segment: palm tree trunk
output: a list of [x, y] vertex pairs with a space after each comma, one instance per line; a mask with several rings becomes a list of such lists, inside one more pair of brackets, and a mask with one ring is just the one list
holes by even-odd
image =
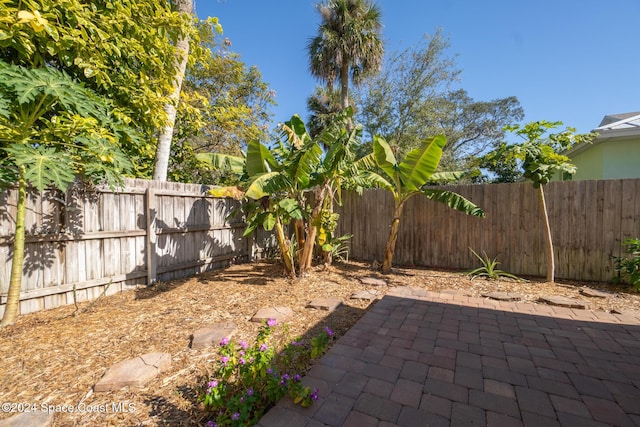
[[21, 166], [18, 181], [18, 195], [16, 219], [16, 228], [13, 249], [13, 259], [6, 305], [2, 320], [0, 323], [0, 327], [11, 325], [15, 322], [19, 309], [19, 304], [24, 256], [25, 232], [26, 200], [26, 189], [25, 168]]
[[[167, 121], [166, 125], [160, 132], [158, 139], [154, 169], [153, 180], [166, 181], [168, 169], [168, 164], [177, 111], [177, 107], [179, 102], [182, 83], [185, 75], [189, 51], [189, 38], [186, 36], [177, 40], [175, 62], [176, 74], [172, 91], [169, 97], [169, 102], [164, 106], [164, 110], [167, 116]], [[192, 0], [176, 0], [176, 8], [178, 12], [192, 14], [193, 12], [193, 4]]]
[[[349, 64], [345, 58], [342, 65], [340, 74], [341, 84], [341, 107], [344, 111], [349, 105]], [[351, 118], [349, 118], [346, 127], [348, 132], [351, 132], [353, 129], [353, 123]]]
[[384, 273], [390, 272], [392, 267], [393, 258], [396, 246], [400, 220], [402, 214], [403, 208], [404, 203], [402, 203], [395, 207], [394, 216], [391, 224], [390, 233], [386, 245], [384, 257], [381, 271]]
[[343, 62], [340, 73], [341, 87], [341, 105], [342, 109], [346, 109], [349, 105], [348, 94], [349, 72], [349, 65], [345, 58]]
[[545, 199], [544, 193], [542, 184], [540, 185], [538, 191], [539, 198], [541, 205], [543, 216], [545, 229], [546, 248], [547, 270], [546, 278], [547, 282], [554, 282], [554, 273], [555, 269], [554, 252], [550, 225]]

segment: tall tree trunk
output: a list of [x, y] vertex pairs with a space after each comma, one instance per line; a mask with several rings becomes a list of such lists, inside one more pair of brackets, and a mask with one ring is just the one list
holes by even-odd
[[381, 270], [383, 273], [387, 273], [391, 271], [394, 253], [395, 251], [400, 220], [402, 214], [403, 208], [404, 203], [400, 203], [395, 209], [394, 214], [390, 229], [390, 233], [386, 244], [383, 262]]
[[544, 222], [545, 229], [546, 248], [547, 270], [546, 280], [549, 282], [554, 282], [555, 263], [554, 258], [554, 251], [551, 231], [549, 219], [546, 205], [544, 193], [542, 184], [540, 185], [538, 191], [539, 199], [540, 199]]
[[19, 303], [22, 280], [22, 274], [24, 258], [25, 230], [26, 202], [26, 191], [25, 168], [21, 166], [18, 181], [18, 195], [16, 219], [16, 228], [13, 249], [13, 259], [6, 305], [2, 319], [0, 323], [0, 327], [11, 325], [15, 322], [19, 309]]
[[343, 62], [340, 73], [341, 87], [341, 108], [346, 109], [349, 105], [348, 95], [349, 73], [349, 65], [345, 58]]
[[[341, 67], [340, 75], [341, 85], [341, 107], [344, 111], [349, 105], [349, 64], [346, 58], [345, 58]], [[348, 132], [351, 132], [354, 128], [352, 119], [349, 117], [346, 127]]]
[[[185, 75], [189, 51], [189, 38], [186, 36], [177, 40], [176, 45], [176, 53], [175, 60], [176, 74], [172, 91], [169, 97], [169, 102], [164, 106], [164, 110], [167, 116], [167, 121], [166, 125], [160, 132], [158, 139], [154, 169], [153, 180], [167, 181], [168, 164], [176, 117], [182, 84]], [[193, 0], [176, 0], [176, 8], [177, 12], [193, 14]]]

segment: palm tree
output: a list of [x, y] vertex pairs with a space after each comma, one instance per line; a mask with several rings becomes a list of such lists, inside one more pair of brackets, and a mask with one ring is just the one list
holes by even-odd
[[310, 57], [310, 71], [313, 76], [326, 83], [329, 90], [333, 89], [334, 82], [339, 79], [341, 90], [341, 107], [345, 110], [349, 105], [348, 87], [350, 78], [356, 86], [365, 78], [380, 71], [382, 63], [384, 51], [381, 35], [381, 13], [379, 8], [368, 0], [328, 0], [316, 6], [321, 16], [322, 21], [318, 29], [318, 34], [310, 40], [308, 46]]
[[339, 91], [321, 86], [317, 86], [315, 93], [307, 98], [307, 108], [310, 113], [308, 123], [310, 136], [314, 137], [321, 133], [324, 128], [331, 123], [334, 119], [342, 110], [340, 103], [341, 97]]

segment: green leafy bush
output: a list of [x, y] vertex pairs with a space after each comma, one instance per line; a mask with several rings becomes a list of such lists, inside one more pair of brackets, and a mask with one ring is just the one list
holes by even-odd
[[501, 277], [507, 277], [513, 279], [517, 281], [523, 280], [512, 274], [496, 268], [501, 263], [497, 261], [497, 257], [492, 259], [483, 251], [483, 256], [478, 255], [473, 249], [469, 248], [472, 253], [479, 259], [482, 264], [482, 266], [471, 271], [468, 274], [472, 276], [472, 278], [479, 277], [483, 276], [489, 279], [495, 280]]
[[627, 246], [626, 252], [629, 255], [620, 257], [614, 257], [614, 268], [618, 275], [611, 280], [615, 283], [627, 283], [636, 287], [636, 290], [640, 291], [640, 238], [628, 238], [622, 244]]
[[[275, 319], [270, 319], [259, 330], [255, 343], [251, 347], [244, 341], [236, 343], [226, 338], [220, 342], [219, 359], [216, 363], [213, 375], [205, 380], [205, 386], [200, 389], [199, 399], [214, 418], [206, 423], [207, 427], [238, 426], [255, 425], [269, 408], [285, 395], [289, 395], [295, 403], [305, 407], [310, 406], [318, 397], [318, 391], [302, 385], [302, 374], [312, 359], [319, 358], [326, 350], [334, 334], [328, 327], [319, 335], [311, 339], [309, 346], [296, 340], [290, 342], [280, 352], [276, 351], [278, 337], [273, 335], [276, 323]], [[282, 330], [286, 332], [286, 325]]]

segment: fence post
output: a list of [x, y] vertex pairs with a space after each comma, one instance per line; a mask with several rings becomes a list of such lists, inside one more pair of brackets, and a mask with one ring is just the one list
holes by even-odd
[[156, 221], [157, 213], [155, 189], [150, 187], [145, 191], [146, 201], [146, 217], [147, 221], [146, 228], [146, 250], [147, 272], [147, 285], [153, 285], [156, 281], [156, 241], [157, 237], [156, 232]]

